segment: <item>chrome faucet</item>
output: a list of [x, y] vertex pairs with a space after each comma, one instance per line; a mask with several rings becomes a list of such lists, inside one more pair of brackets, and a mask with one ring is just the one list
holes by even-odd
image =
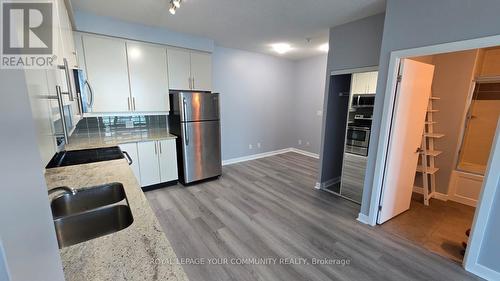
[[48, 192], [49, 197], [52, 193], [59, 191], [63, 191], [65, 193], [71, 193], [72, 195], [76, 195], [77, 191], [78, 190], [65, 186], [59, 186], [61, 187], [56, 187], [52, 189], [51, 188]]

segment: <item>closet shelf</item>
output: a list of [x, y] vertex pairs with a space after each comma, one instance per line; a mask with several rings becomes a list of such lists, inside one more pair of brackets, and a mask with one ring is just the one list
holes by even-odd
[[431, 96], [430, 99], [433, 100], [440, 100], [440, 98], [439, 97], [435, 97]]
[[[426, 152], [425, 150], [425, 154], [427, 154], [429, 156], [434, 156], [434, 157], [439, 155], [443, 152], [442, 151], [434, 150], [427, 150]], [[424, 150], [419, 153], [424, 154]]]
[[427, 125], [436, 124], [439, 122], [433, 121], [426, 121], [425, 124]]
[[427, 112], [430, 113], [428, 112], [432, 113], [439, 112], [439, 110], [433, 109], [428, 109]]
[[419, 165], [416, 170], [417, 172], [422, 173], [431, 174], [431, 175], [436, 173], [439, 169], [440, 168], [434, 167], [426, 167], [424, 171], [424, 167], [423, 167]]
[[425, 133], [424, 136], [428, 138], [441, 138], [445, 136], [444, 134], [434, 133]]

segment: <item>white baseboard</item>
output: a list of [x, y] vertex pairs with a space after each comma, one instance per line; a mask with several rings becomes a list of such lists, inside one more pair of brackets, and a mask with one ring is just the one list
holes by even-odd
[[314, 158], [319, 159], [319, 154], [310, 152], [296, 148], [291, 148], [291, 151], [297, 153]]
[[359, 213], [358, 216], [357, 221], [361, 222], [361, 223], [370, 225], [370, 223], [369, 216], [365, 215], [366, 214]]
[[284, 149], [283, 149], [267, 152], [256, 154], [225, 160], [222, 161], [222, 165], [228, 165], [243, 162], [257, 159], [271, 156], [285, 153], [290, 152], [293, 150], [290, 148], [286, 148]]
[[[443, 201], [448, 201], [449, 199], [447, 194], [439, 193], [440, 192], [435, 192], [433, 198]], [[414, 186], [413, 188], [413, 192], [420, 194], [423, 194], [423, 189], [422, 187]]]
[[323, 189], [331, 186], [335, 184], [337, 184], [341, 182], [341, 177], [338, 177], [331, 179], [324, 182], [317, 182], [315, 186], [316, 189]]
[[492, 280], [490, 281], [496, 280], [500, 280], [500, 273], [482, 265], [477, 263], [465, 269], [468, 269], [466, 270], [486, 280]]
[[319, 155], [317, 154], [302, 150], [295, 148], [287, 148], [283, 149], [272, 151], [256, 154], [235, 158], [225, 160], [221, 161], [223, 166], [233, 164], [257, 159], [271, 156], [285, 153], [289, 152], [293, 152], [318, 159]]

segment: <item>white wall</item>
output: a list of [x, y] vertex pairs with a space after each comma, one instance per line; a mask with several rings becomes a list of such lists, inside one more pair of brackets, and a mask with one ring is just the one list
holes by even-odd
[[[293, 102], [294, 94], [294, 63], [289, 60], [267, 55], [239, 50], [220, 47], [216, 47], [213, 56], [213, 79], [214, 91], [221, 93], [222, 156], [224, 160], [291, 147], [293, 143], [292, 130], [293, 125], [291, 121], [296, 113]], [[254, 147], [249, 150], [249, 143]], [[261, 147], [256, 146], [260, 141]]]
[[24, 72], [17, 70], [0, 70], [0, 85], [2, 85], [2, 101], [0, 105], [0, 130], [2, 134], [0, 141], [0, 154], [2, 158], [0, 165], [0, 177], [2, 181], [2, 189], [0, 199], [0, 238], [4, 249], [7, 269], [10, 275], [10, 281], [41, 280], [56, 281], [64, 279], [47, 192], [47, 187], [44, 180], [40, 156], [38, 148], [35, 124], [32, 116]]
[[[299, 149], [314, 153], [319, 154], [321, 139], [321, 131], [324, 93], [325, 93], [326, 78], [327, 54], [308, 58], [295, 62], [295, 81], [294, 90], [295, 94], [294, 101], [294, 110], [292, 132], [294, 136], [294, 142], [293, 146]], [[298, 144], [298, 140], [302, 140], [302, 144]]]
[[209, 52], [212, 52], [214, 47], [214, 41], [211, 39], [170, 31], [164, 28], [155, 27], [126, 22], [79, 11], [75, 11], [74, 15], [75, 19], [75, 24], [78, 31], [94, 33], [149, 42], [174, 46], [192, 49]]

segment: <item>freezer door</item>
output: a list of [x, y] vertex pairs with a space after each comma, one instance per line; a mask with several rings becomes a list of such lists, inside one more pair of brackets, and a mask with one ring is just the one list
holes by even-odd
[[221, 175], [221, 153], [220, 130], [220, 125], [219, 121], [206, 121], [202, 122], [189, 122], [181, 123], [183, 159], [183, 179], [184, 183], [187, 183]]
[[179, 95], [179, 105], [180, 115], [181, 121], [196, 121], [215, 120], [219, 120], [219, 95], [215, 93], [199, 92], [180, 92]]

